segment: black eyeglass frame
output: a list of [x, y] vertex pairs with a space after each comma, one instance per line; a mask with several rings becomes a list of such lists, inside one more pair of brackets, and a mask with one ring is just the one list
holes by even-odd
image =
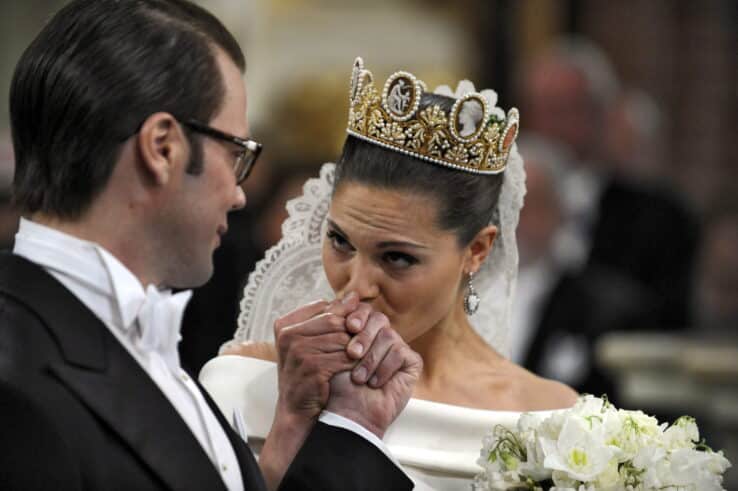
[[[252, 139], [245, 139], [226, 133], [194, 119], [190, 119], [180, 122], [194, 132], [236, 145], [242, 148], [242, 151], [234, 164], [233, 169], [236, 177], [237, 185], [243, 183], [249, 176], [262, 150], [262, 144]], [[243, 166], [239, 171], [239, 166]]]

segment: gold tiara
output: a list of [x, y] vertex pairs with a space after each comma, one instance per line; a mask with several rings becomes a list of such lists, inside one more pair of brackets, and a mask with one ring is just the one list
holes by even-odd
[[504, 171], [510, 151], [517, 136], [519, 127], [519, 113], [514, 107], [506, 114], [497, 108], [490, 108], [490, 104], [484, 96], [477, 92], [468, 92], [457, 98], [451, 110], [448, 114], [437, 105], [432, 105], [418, 111], [422, 94], [427, 90], [427, 85], [409, 72], [397, 71], [388, 78], [380, 95], [375, 87], [372, 73], [365, 69], [361, 58], [357, 58], [354, 63], [351, 79], [349, 116], [347, 132], [356, 137], [392, 150], [445, 166], [469, 172], [483, 174], [497, 174]]

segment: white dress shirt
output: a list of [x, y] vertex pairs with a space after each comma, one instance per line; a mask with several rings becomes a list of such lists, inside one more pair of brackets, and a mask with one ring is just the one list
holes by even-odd
[[89, 309], [95, 314], [152, 379], [180, 415], [219, 472], [228, 490], [243, 491], [243, 481], [237, 458], [229, 440], [196, 384], [181, 368], [177, 348], [182, 316], [192, 292], [184, 292], [174, 295], [167, 291], [160, 291], [151, 285], [146, 289], [124, 265], [102, 247], [28, 220], [22, 219], [15, 241], [14, 253], [42, 267], [59, 281]]

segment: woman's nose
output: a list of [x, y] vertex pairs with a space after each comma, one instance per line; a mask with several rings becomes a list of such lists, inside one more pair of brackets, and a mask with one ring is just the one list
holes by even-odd
[[379, 294], [379, 287], [376, 280], [377, 275], [372, 264], [367, 260], [356, 256], [349, 270], [349, 280], [345, 289], [345, 294], [352, 291], [357, 293], [361, 301], [370, 301], [376, 298]]

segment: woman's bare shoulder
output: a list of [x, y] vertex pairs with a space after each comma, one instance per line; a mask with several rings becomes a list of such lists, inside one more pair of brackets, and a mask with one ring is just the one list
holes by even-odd
[[235, 343], [231, 343], [224, 348], [221, 354], [224, 355], [236, 355], [260, 359], [268, 361], [277, 362], [278, 358], [276, 349], [274, 343], [246, 341], [247, 342]]
[[541, 377], [533, 373], [518, 365], [514, 365], [513, 370], [516, 374], [519, 384], [519, 395], [526, 401], [526, 406], [530, 406], [530, 410], [544, 410], [565, 409], [573, 406], [578, 398], [578, 393], [566, 384], [553, 380]]

